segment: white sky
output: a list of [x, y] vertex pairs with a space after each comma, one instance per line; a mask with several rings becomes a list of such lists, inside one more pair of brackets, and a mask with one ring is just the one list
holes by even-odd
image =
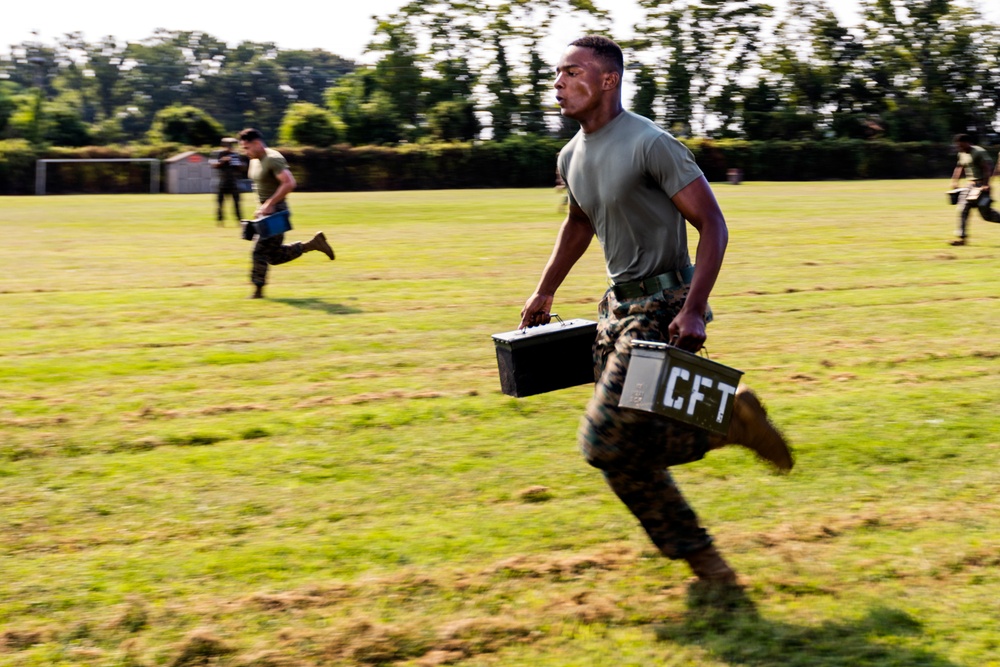
[[[359, 61], [374, 30], [372, 15], [385, 16], [404, 4], [404, 0], [330, 0], [318, 3], [302, 3], [277, 0], [169, 0], [163, 3], [144, 3], [131, 0], [7, 0], [0, 12], [0, 52], [6, 53], [10, 45], [37, 38], [50, 45], [67, 32], [81, 31], [85, 40], [93, 42], [109, 34], [124, 41], [138, 41], [151, 36], [156, 28], [175, 30], [200, 30], [234, 45], [240, 41], [273, 42], [283, 49], [307, 49], [318, 48]], [[631, 36], [631, 27], [641, 16], [634, 0], [594, 0], [598, 6], [612, 11], [615, 22], [613, 35], [620, 38]], [[544, 55], [554, 62], [567, 42], [579, 36], [580, 26], [567, 22], [557, 26]], [[827, 0], [844, 23], [854, 23], [858, 17], [858, 0]], [[992, 21], [1000, 22], [1000, 3], [995, 0], [977, 0]], [[772, 0], [779, 7], [783, 0]]]

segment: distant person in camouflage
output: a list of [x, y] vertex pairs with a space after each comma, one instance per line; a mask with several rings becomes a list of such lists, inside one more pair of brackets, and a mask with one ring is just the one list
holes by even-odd
[[229, 195], [233, 201], [237, 223], [242, 219], [240, 208], [240, 193], [238, 187], [239, 180], [244, 172], [244, 164], [240, 155], [233, 150], [238, 140], [231, 138], [223, 138], [222, 143], [222, 148], [213, 152], [209, 161], [217, 176], [217, 226], [224, 226], [224, 200]]
[[[240, 132], [239, 139], [241, 148], [250, 160], [248, 175], [254, 182], [260, 204], [254, 213], [254, 218], [261, 218], [289, 208], [285, 197], [296, 188], [296, 182], [284, 157], [277, 151], [266, 146], [262, 134], [256, 129], [248, 128]], [[257, 236], [252, 253], [251, 283], [256, 287], [250, 298], [262, 298], [269, 265], [277, 265], [297, 259], [305, 252], [316, 250], [326, 254], [330, 260], [335, 259], [335, 255], [323, 232], [317, 232], [310, 241], [283, 245], [284, 233], [264, 238]]]
[[952, 189], [960, 188], [960, 181], [964, 173], [967, 180], [966, 184], [959, 193], [957, 203], [959, 210], [955, 239], [951, 241], [951, 246], [965, 246], [968, 241], [968, 219], [972, 209], [977, 208], [982, 218], [988, 222], [1000, 223], [1000, 213], [992, 208], [990, 181], [994, 172], [994, 163], [985, 149], [972, 143], [971, 137], [967, 134], [959, 134], [953, 139], [958, 151], [958, 161], [952, 176]]
[[[605, 37], [589, 36], [574, 41], [564, 53], [556, 70], [555, 95], [564, 116], [577, 120], [581, 129], [560, 152], [557, 165], [567, 187], [568, 211], [538, 285], [523, 307], [520, 328], [548, 323], [555, 292], [596, 235], [603, 248], [608, 274], [613, 284], [600, 303], [594, 358], [598, 379], [577, 437], [586, 460], [603, 472], [607, 483], [636, 517], [663, 556], [686, 561], [699, 580], [693, 591], [741, 590], [736, 574], [722, 557], [670, 475], [669, 467], [701, 459], [708, 451], [729, 444], [744, 445], [783, 472], [794, 465], [787, 443], [770, 421], [755, 394], [742, 384], [736, 391], [729, 434], [721, 437], [650, 413], [618, 407], [634, 340], [668, 342], [694, 352], [705, 342], [709, 295], [720, 270], [729, 237], [724, 217], [703, 174], [686, 147], [650, 121], [623, 109], [621, 99], [624, 65], [621, 47]], [[686, 220], [698, 231], [697, 264], [692, 267], [688, 253]]]

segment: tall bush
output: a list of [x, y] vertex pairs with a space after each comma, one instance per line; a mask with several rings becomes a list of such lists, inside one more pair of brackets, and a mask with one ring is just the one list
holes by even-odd
[[223, 126], [207, 113], [198, 108], [191, 106], [171, 106], [156, 113], [147, 137], [151, 142], [174, 142], [189, 146], [204, 146], [217, 145], [225, 133]]

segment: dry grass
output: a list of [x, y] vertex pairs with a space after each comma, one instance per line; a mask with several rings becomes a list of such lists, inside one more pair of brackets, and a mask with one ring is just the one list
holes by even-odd
[[[1000, 351], [990, 336], [996, 320], [1000, 231], [974, 220], [972, 246], [945, 250], [953, 211], [940, 205], [939, 183], [750, 184], [716, 189], [733, 232], [726, 268], [714, 293], [711, 356], [742, 369], [796, 446], [797, 468], [787, 477], [774, 477], [747, 453], [728, 448], [674, 472], [682, 489], [746, 583], [750, 606], [707, 608], [689, 596], [687, 568], [661, 558], [599, 476], [577, 456], [573, 436], [588, 392], [583, 387], [517, 401], [500, 395], [489, 333], [510, 330], [546, 256], [558, 225], [549, 191], [296, 195], [297, 234], [322, 227], [338, 248], [336, 263], [302, 260], [276, 269], [268, 300], [246, 300], [247, 245], [214, 225], [204, 200], [184, 197], [15, 198], [5, 204], [0, 340], [0, 666], [216, 665], [220, 667], [577, 665], [998, 667], [1000, 637], [995, 625], [1000, 584], [996, 392]], [[591, 317], [604, 283], [596, 243], [558, 294], [561, 317]]]

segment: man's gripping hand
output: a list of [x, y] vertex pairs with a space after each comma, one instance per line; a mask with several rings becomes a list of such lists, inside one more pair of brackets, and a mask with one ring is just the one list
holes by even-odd
[[526, 327], [547, 324], [551, 318], [551, 309], [554, 299], [553, 295], [547, 295], [534, 293], [526, 302], [524, 307], [521, 312], [521, 321], [517, 329], [522, 329]]
[[668, 328], [668, 333], [670, 342], [680, 348], [692, 352], [696, 352], [701, 349], [707, 337], [704, 315], [682, 309], [671, 322]]

